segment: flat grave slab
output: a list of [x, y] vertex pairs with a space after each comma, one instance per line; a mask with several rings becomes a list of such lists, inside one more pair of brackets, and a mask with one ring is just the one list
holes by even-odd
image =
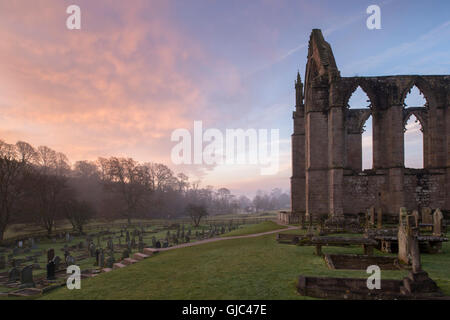
[[325, 254], [324, 259], [330, 269], [362, 270], [366, 270], [368, 266], [375, 265], [379, 266], [381, 270], [402, 270], [403, 268], [399, 263], [397, 258], [393, 257], [384, 257], [363, 255], [343, 254]]

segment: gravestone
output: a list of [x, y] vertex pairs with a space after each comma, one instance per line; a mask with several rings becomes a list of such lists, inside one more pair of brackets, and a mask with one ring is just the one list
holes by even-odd
[[422, 207], [422, 224], [431, 224], [433, 223], [432, 214], [432, 209], [428, 207], [424, 207], [423, 209]]
[[47, 271], [47, 279], [50, 280], [54, 280], [55, 278], [55, 264], [53, 260], [49, 261], [46, 267]]
[[401, 207], [403, 208], [400, 208], [399, 220], [398, 237], [398, 257], [399, 261], [409, 264], [410, 263], [409, 252], [409, 227], [407, 221], [407, 217], [408, 217], [406, 209], [406, 208]]
[[99, 263], [99, 267], [102, 268], [104, 267], [105, 263], [105, 258], [103, 249], [100, 250]]
[[377, 208], [377, 227], [378, 229], [382, 229], [382, 210], [379, 206], [379, 208]]
[[443, 235], [443, 215], [440, 209], [436, 209], [432, 217], [433, 219], [433, 235], [435, 236], [439, 236], [439, 237]]
[[18, 242], [18, 247], [21, 248], [23, 247], [23, 241], [21, 240], [19, 241]]
[[96, 252], [97, 252], [95, 244], [92, 241], [89, 246], [89, 251], [90, 257], [96, 257]]
[[76, 261], [74, 257], [70, 255], [68, 257], [67, 255], [66, 261], [66, 265], [68, 266], [75, 265], [76, 263]]
[[55, 255], [55, 250], [52, 248], [48, 250], [47, 253], [47, 261], [52, 261], [54, 259]]
[[414, 227], [417, 227], [418, 229], [419, 225], [419, 214], [417, 210], [413, 210], [412, 215], [414, 218]]
[[34, 287], [33, 274], [32, 275], [33, 268], [31, 265], [29, 266], [27, 266], [22, 269], [20, 277], [20, 280], [22, 284], [27, 286], [28, 287]]
[[9, 282], [13, 282], [21, 280], [20, 279], [20, 272], [18, 268], [17, 267], [13, 267], [9, 272], [8, 275]]
[[60, 267], [61, 259], [59, 256], [56, 256], [53, 260], [55, 266], [55, 270], [58, 271]]
[[38, 249], [38, 247], [34, 239], [35, 238], [30, 238], [31, 245], [31, 249], [34, 250]]
[[115, 260], [113, 256], [109, 256], [106, 260], [106, 266], [107, 268], [111, 268], [112, 269], [115, 262]]
[[114, 247], [113, 240], [110, 238], [107, 243], [107, 247], [110, 251], [114, 251]]
[[129, 252], [126, 248], [124, 251], [123, 249], [122, 256], [122, 260], [128, 258], [129, 258]]
[[97, 249], [95, 251], [95, 256], [96, 262], [95, 260], [94, 266], [98, 266], [99, 265], [99, 261], [100, 251], [101, 250]]

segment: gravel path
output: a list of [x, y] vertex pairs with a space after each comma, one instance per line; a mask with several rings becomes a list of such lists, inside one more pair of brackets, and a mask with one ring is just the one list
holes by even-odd
[[167, 248], [154, 249], [155, 251], [159, 251], [159, 252], [177, 249], [179, 248], [190, 247], [200, 245], [207, 243], [222, 241], [227, 240], [239, 239], [248, 238], [252, 238], [276, 233], [289, 230], [298, 229], [298, 227], [294, 226], [289, 226], [278, 222], [276, 223], [283, 226], [287, 226], [288, 228], [281, 229], [260, 233], [247, 235], [228, 237], [214, 238], [203, 240], [198, 241], [190, 243], [186, 243], [174, 246]]

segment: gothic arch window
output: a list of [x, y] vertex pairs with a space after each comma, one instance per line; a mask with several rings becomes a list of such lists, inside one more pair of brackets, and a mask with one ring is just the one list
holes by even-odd
[[372, 116], [370, 115], [365, 122], [362, 128], [362, 170], [366, 170], [374, 168], [373, 167], [373, 133], [372, 120]]
[[349, 100], [348, 101], [347, 105], [349, 109], [368, 109], [371, 107], [371, 103], [369, 98], [365, 91], [359, 86], [353, 91], [353, 92]]
[[418, 117], [412, 113], [411, 113], [408, 118], [405, 125], [404, 139], [405, 161], [405, 168], [411, 168], [420, 169], [424, 168], [424, 148], [423, 127]]
[[416, 85], [413, 85], [408, 92], [404, 100], [404, 106], [405, 108], [409, 108], [422, 107], [427, 106], [427, 101], [424, 95]]
[[355, 110], [351, 112], [358, 112], [360, 115], [360, 128], [359, 132], [360, 136], [360, 144], [359, 149], [361, 153], [359, 157], [360, 161], [361, 161], [359, 165], [362, 170], [373, 169], [373, 138], [372, 117], [370, 111], [371, 106], [371, 102], [368, 96], [364, 90], [358, 85], [350, 97], [347, 104], [349, 110]]

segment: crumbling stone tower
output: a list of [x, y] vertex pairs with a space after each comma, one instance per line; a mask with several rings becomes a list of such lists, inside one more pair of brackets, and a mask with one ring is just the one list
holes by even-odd
[[[316, 218], [320, 216], [341, 217], [345, 214], [356, 214], [364, 212], [371, 206], [381, 207], [384, 213], [396, 216], [401, 206], [411, 210], [423, 207], [441, 208], [450, 211], [450, 76], [422, 76], [416, 75], [369, 77], [341, 77], [332, 50], [319, 29], [314, 29], [310, 37], [304, 89], [299, 73], [296, 82], [296, 108], [294, 114], [294, 132], [292, 136], [292, 163], [293, 173], [291, 181], [292, 213]], [[405, 124], [412, 114], [420, 121], [423, 133], [424, 149], [424, 169], [409, 169], [404, 167], [404, 136]], [[362, 171], [362, 135], [364, 123], [370, 115], [373, 119], [373, 169]], [[370, 109], [351, 109], [347, 107], [349, 99], [358, 86], [365, 91], [371, 102]], [[404, 108], [404, 99], [414, 84], [424, 95], [428, 103], [424, 107]]]

